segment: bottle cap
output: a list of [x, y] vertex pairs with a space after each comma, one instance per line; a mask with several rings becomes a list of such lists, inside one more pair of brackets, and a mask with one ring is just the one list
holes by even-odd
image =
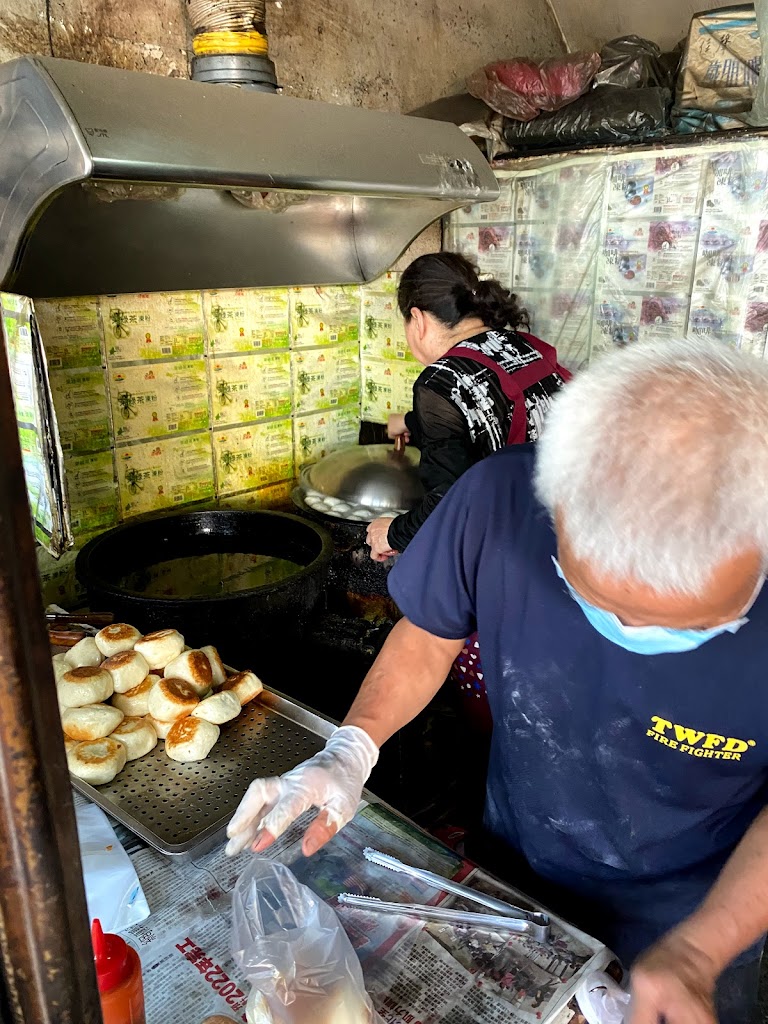
[[129, 956], [129, 947], [126, 942], [117, 935], [104, 933], [99, 919], [94, 919], [91, 931], [95, 966], [99, 991], [103, 993], [109, 991], [128, 979], [132, 972], [132, 968]]

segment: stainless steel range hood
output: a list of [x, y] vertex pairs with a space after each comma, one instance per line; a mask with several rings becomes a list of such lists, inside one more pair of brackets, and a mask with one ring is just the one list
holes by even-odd
[[47, 58], [24, 58], [0, 65], [0, 287], [33, 297], [196, 288], [342, 283], [371, 280], [386, 270], [427, 224], [463, 204], [496, 199], [499, 190], [492, 171], [474, 145], [454, 125]]

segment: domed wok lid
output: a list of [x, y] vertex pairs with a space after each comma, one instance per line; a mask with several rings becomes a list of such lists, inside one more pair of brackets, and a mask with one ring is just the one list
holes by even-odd
[[314, 491], [347, 504], [352, 508], [366, 508], [381, 514], [412, 508], [425, 494], [418, 472], [420, 457], [418, 450], [397, 442], [394, 447], [388, 444], [378, 444], [351, 446], [329, 455], [301, 471], [301, 484], [304, 491]]

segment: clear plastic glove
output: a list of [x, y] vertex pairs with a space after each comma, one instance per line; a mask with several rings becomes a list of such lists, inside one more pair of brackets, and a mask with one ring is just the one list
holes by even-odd
[[354, 817], [366, 781], [378, 759], [379, 748], [365, 731], [355, 726], [342, 726], [328, 741], [324, 749], [282, 776], [256, 780], [251, 783], [227, 828], [228, 844], [225, 852], [232, 857], [250, 847], [255, 853], [264, 850], [307, 810], [316, 806], [320, 812], [308, 829], [303, 841], [303, 853], [309, 857]]

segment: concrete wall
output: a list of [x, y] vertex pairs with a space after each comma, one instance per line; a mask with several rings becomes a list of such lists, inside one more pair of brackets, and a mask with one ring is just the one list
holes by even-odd
[[664, 49], [670, 49], [687, 34], [690, 19], [693, 14], [710, 8], [735, 5], [742, 0], [714, 0], [710, 4], [703, 0], [643, 0], [639, 3], [629, 0], [551, 0], [570, 49], [593, 48], [598, 50], [605, 41], [618, 36], [633, 33], [652, 39]]
[[[547, 0], [398, 0], [376, 5], [369, 0], [268, 0], [267, 9], [272, 53], [285, 94], [380, 109], [407, 111], [462, 87], [463, 77], [477, 66], [494, 58], [521, 52], [542, 58], [562, 51], [562, 44]], [[25, 53], [47, 54], [167, 75], [186, 77], [189, 40], [183, 0], [49, 0], [50, 25], [44, 0], [0, 0], [0, 61]]]
[[[510, 54], [523, 53], [542, 58], [564, 51], [563, 45], [547, 0], [407, 0], [394, 0], [384, 5], [365, 0], [267, 0], [267, 16], [272, 58], [286, 95], [384, 110], [407, 111], [462, 89], [465, 76], [481, 64]], [[44, 54], [176, 77], [187, 77], [190, 43], [184, 0], [48, 0], [0, 0], [0, 61], [24, 54]], [[415, 255], [440, 248], [439, 224], [427, 230], [395, 266], [402, 269]]]

